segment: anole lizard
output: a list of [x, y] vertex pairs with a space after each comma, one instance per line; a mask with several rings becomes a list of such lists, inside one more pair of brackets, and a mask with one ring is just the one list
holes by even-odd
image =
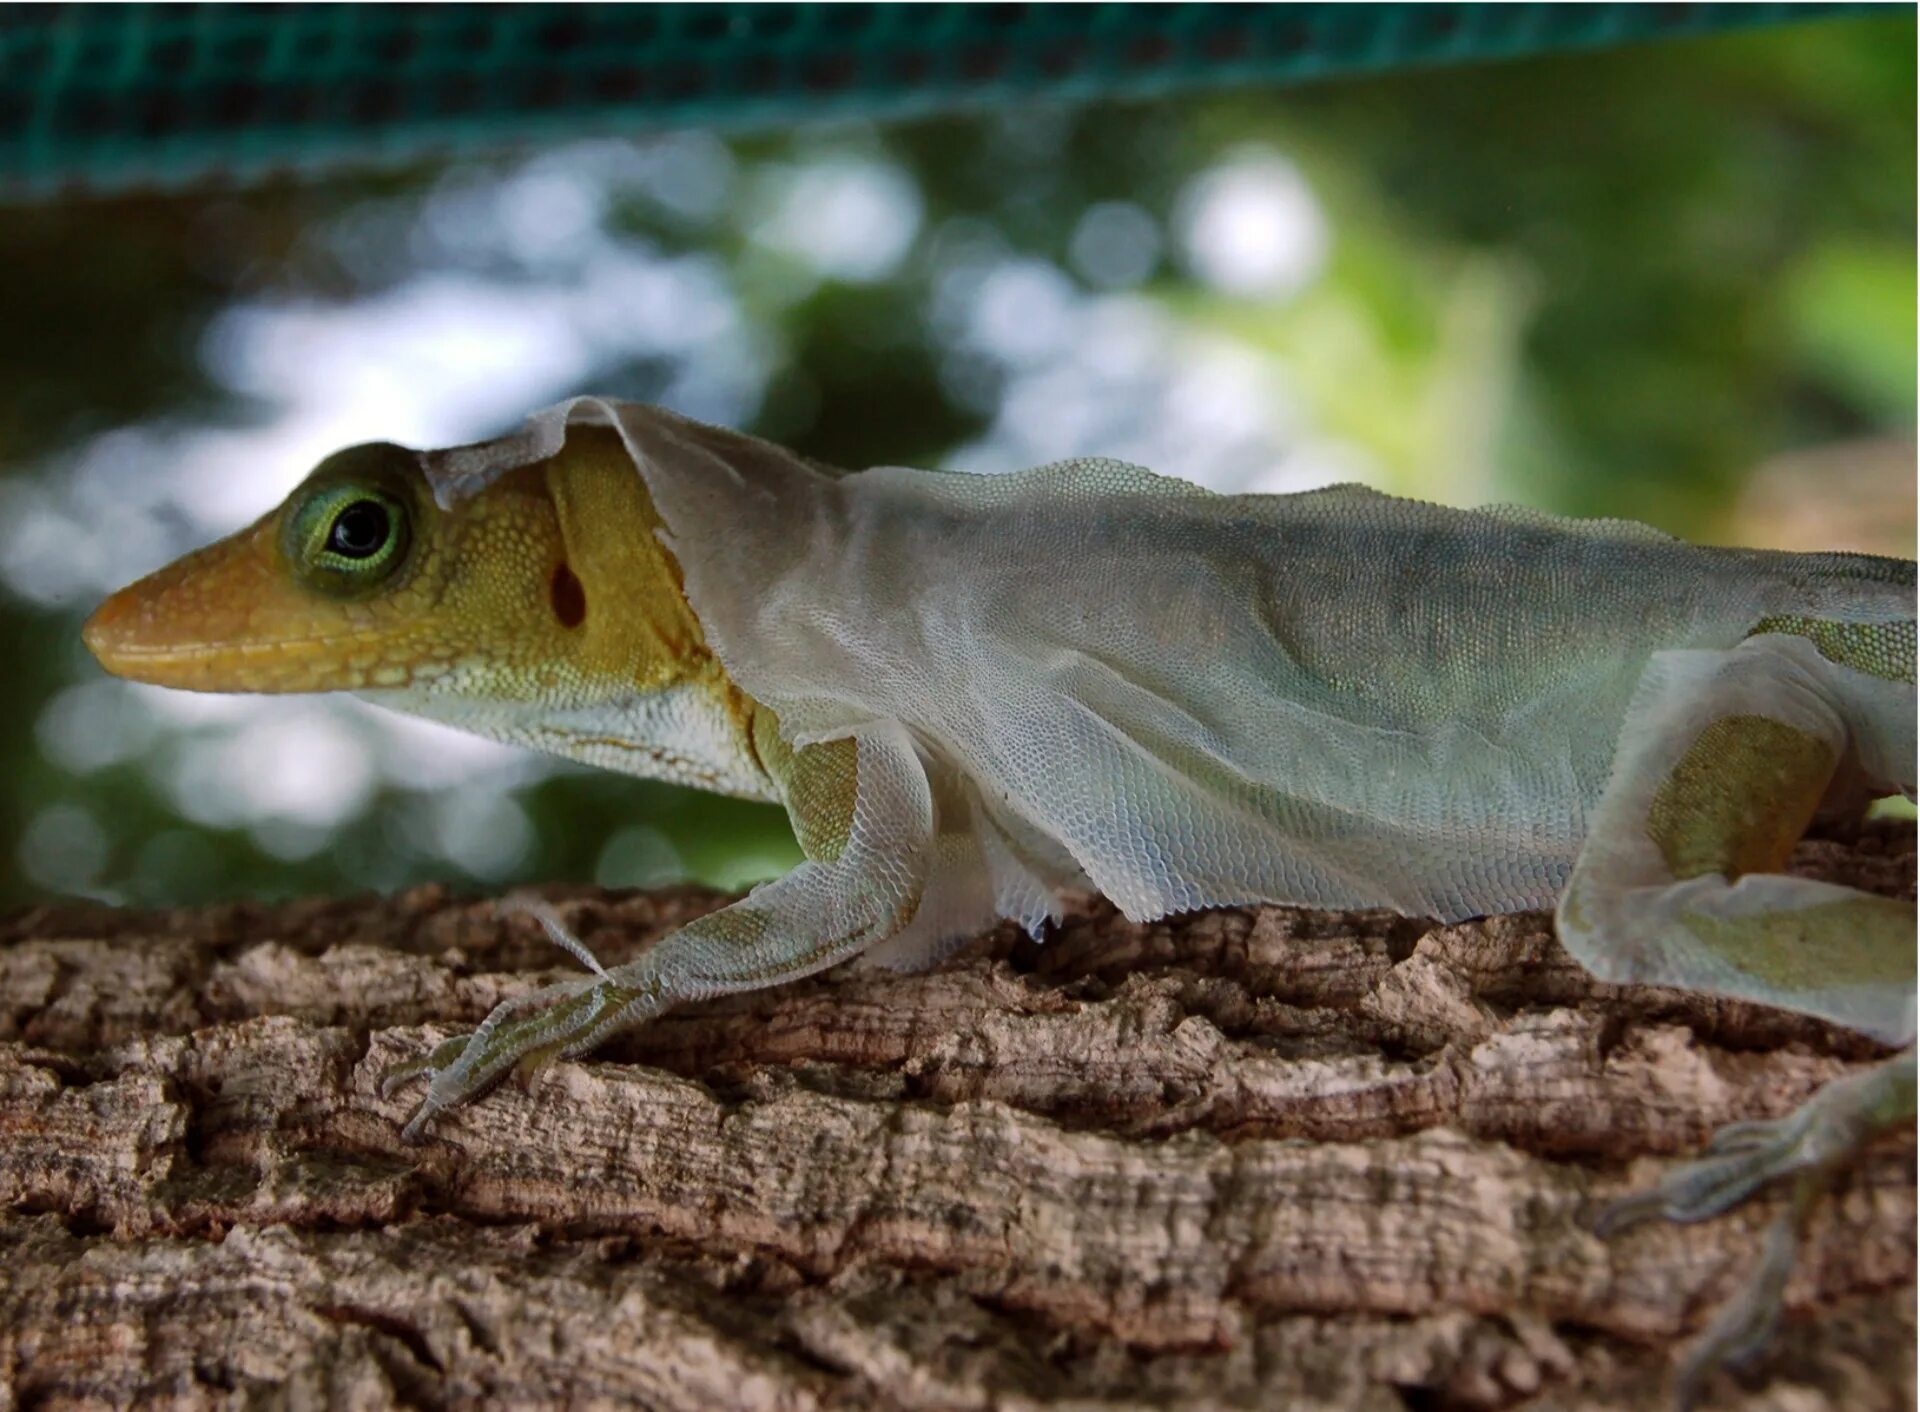
[[[1117, 462], [1084, 460], [998, 477], [887, 468], [836, 473], [764, 442], [640, 406], [583, 398], [542, 412], [501, 440], [434, 453], [370, 444], [331, 456], [271, 515], [115, 594], [86, 625], [86, 641], [109, 670], [144, 681], [212, 691], [339, 691], [582, 761], [785, 805], [806, 861], [609, 972], [549, 916], [542, 920], [592, 973], [499, 1008], [474, 1032], [403, 1068], [430, 1081], [409, 1133], [517, 1065], [581, 1052], [685, 999], [767, 986], [856, 957], [916, 967], [1000, 917], [1040, 930], [1065, 887], [1092, 884], [1134, 919], [1232, 902], [1381, 907], [1445, 919], [1554, 905], [1564, 945], [1599, 978], [1677, 986], [1784, 1006], [1908, 1047], [1914, 1036], [1914, 907], [1780, 872], [1788, 851], [1816, 812], [1915, 788], [1915, 564], [1870, 556], [1697, 548], [1630, 522], [1565, 520], [1511, 508], [1459, 512], [1346, 486], [1289, 496], [1221, 496]], [[1786, 1176], [1796, 1197], [1769, 1239], [1756, 1280], [1708, 1329], [1688, 1377], [1763, 1342], [1792, 1262], [1799, 1217], [1851, 1151], [1914, 1113], [1911, 1047], [1881, 1067], [1832, 1084], [1784, 1120], [1739, 1126], [1613, 1218], [1701, 1219]]]

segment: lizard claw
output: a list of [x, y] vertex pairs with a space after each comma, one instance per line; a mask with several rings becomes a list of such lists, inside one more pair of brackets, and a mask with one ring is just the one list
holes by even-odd
[[1754, 1150], [1769, 1145], [1778, 1139], [1779, 1121], [1769, 1121], [1747, 1121], [1731, 1123], [1720, 1128], [1711, 1139], [1706, 1150], [1710, 1154], [1728, 1154]]
[[1677, 1167], [1651, 1188], [1613, 1203], [1598, 1219], [1594, 1230], [1604, 1238], [1654, 1218], [1688, 1224], [1720, 1215], [1775, 1179], [1794, 1177], [1790, 1208], [1769, 1227], [1761, 1259], [1748, 1283], [1719, 1312], [1684, 1357], [1676, 1390], [1681, 1408], [1692, 1406], [1716, 1370], [1750, 1363], [1763, 1351], [1780, 1319], [1783, 1293], [1796, 1259], [1800, 1232], [1806, 1215], [1847, 1160], [1884, 1131], [1911, 1118], [1914, 1078], [1912, 1051], [1880, 1067], [1830, 1083], [1794, 1112], [1776, 1120], [1730, 1124], [1714, 1136], [1703, 1158]]
[[383, 1097], [410, 1080], [423, 1076], [427, 1078], [427, 1093], [402, 1132], [407, 1141], [417, 1140], [433, 1117], [482, 1093], [515, 1068], [527, 1074], [549, 1060], [590, 1046], [603, 1033], [602, 1023], [636, 997], [634, 992], [615, 985], [585, 978], [550, 986], [496, 1006], [473, 1033], [446, 1040], [429, 1055], [391, 1067], [380, 1077]]
[[435, 1115], [476, 1096], [513, 1069], [527, 1075], [553, 1059], [588, 1049], [608, 1032], [616, 1018], [642, 996], [642, 992], [620, 984], [544, 902], [516, 897], [501, 906], [507, 915], [527, 915], [539, 922], [550, 938], [587, 966], [593, 975], [552, 985], [497, 1004], [475, 1031], [443, 1041], [428, 1054], [390, 1066], [378, 1078], [381, 1097], [388, 1097], [410, 1081], [425, 1077], [428, 1091], [402, 1131], [406, 1141], [417, 1141]]
[[1652, 1188], [1629, 1195], [1609, 1205], [1595, 1221], [1595, 1232], [1604, 1239], [1656, 1218], [1686, 1225], [1722, 1214], [1774, 1178], [1795, 1169], [1790, 1146], [1783, 1152], [1777, 1144], [1749, 1143], [1731, 1151], [1709, 1149], [1710, 1155], [1678, 1167]]
[[1702, 1158], [1677, 1167], [1652, 1188], [1626, 1197], [1609, 1207], [1596, 1222], [1596, 1233], [1606, 1237], [1655, 1217], [1686, 1224], [1720, 1215], [1763, 1186], [1784, 1176], [1830, 1171], [1888, 1127], [1911, 1116], [1912, 1057], [1903, 1056], [1886, 1065], [1830, 1083], [1794, 1112], [1775, 1120], [1728, 1124], [1715, 1135]]
[[391, 1097], [403, 1087], [421, 1077], [431, 1078], [434, 1073], [451, 1065], [466, 1046], [468, 1036], [460, 1035], [445, 1041], [424, 1055], [390, 1065], [381, 1071], [376, 1082], [379, 1094], [383, 1099]]
[[1822, 1178], [1803, 1178], [1792, 1208], [1769, 1227], [1760, 1262], [1746, 1284], [1720, 1310], [1685, 1355], [1677, 1377], [1676, 1399], [1683, 1412], [1697, 1404], [1714, 1374], [1722, 1368], [1741, 1369], [1753, 1363], [1765, 1349], [1779, 1323], [1783, 1310], [1783, 1290], [1797, 1258], [1800, 1225], [1805, 1211], [1827, 1184]]

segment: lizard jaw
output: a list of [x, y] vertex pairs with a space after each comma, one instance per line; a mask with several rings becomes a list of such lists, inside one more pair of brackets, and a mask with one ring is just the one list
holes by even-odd
[[258, 526], [201, 550], [114, 593], [92, 615], [81, 629], [84, 644], [110, 673], [138, 682], [190, 690], [224, 692], [308, 692], [406, 686], [423, 663], [407, 652], [395, 625], [339, 605], [321, 602], [293, 586], [274, 555], [271, 534]]

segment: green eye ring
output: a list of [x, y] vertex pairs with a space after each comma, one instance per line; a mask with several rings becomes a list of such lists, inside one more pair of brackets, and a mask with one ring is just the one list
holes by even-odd
[[286, 554], [296, 573], [312, 587], [331, 596], [354, 597], [384, 585], [405, 561], [411, 540], [409, 507], [402, 499], [375, 485], [346, 482], [319, 486], [287, 517], [285, 539]]

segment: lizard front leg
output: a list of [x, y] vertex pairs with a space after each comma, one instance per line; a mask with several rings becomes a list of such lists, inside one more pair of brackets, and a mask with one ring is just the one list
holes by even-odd
[[926, 773], [903, 727], [885, 724], [781, 757], [780, 774], [807, 860], [780, 879], [759, 886], [745, 898], [681, 928], [631, 963], [607, 971], [551, 917], [541, 916], [551, 935], [588, 963], [593, 973], [502, 1004], [472, 1034], [449, 1040], [425, 1058], [396, 1067], [383, 1077], [383, 1090], [420, 1075], [428, 1079], [427, 1094], [405, 1129], [409, 1138], [417, 1137], [434, 1115], [481, 1092], [512, 1068], [582, 1054], [684, 1000], [774, 985], [833, 965], [898, 932], [913, 918], [925, 885], [934, 809]]
[[[1558, 909], [1558, 933], [1574, 956], [1602, 979], [1682, 987], [1791, 1008], [1903, 1045], [1912, 1042], [1915, 953], [1913, 904], [1780, 874], [1790, 850], [1824, 799], [1867, 791], [1914, 790], [1913, 687], [1828, 662], [1802, 638], [1764, 636], [1729, 652], [1678, 652], [1657, 656], [1636, 696], [1606, 790]], [[1653, 1217], [1692, 1222], [1718, 1215], [1778, 1178], [1792, 1180], [1791, 1200], [1770, 1231], [1752, 1281], [1713, 1320], [1680, 1369], [1680, 1398], [1689, 1403], [1715, 1367], [1757, 1354], [1774, 1326], [1805, 1216], [1851, 1155], [1915, 1115], [1913, 1050], [1876, 1069], [1834, 1082], [1782, 1120], [1735, 1124], [1718, 1134], [1705, 1157], [1672, 1170], [1654, 1188], [1620, 1202], [1601, 1219], [1603, 1235]]]

